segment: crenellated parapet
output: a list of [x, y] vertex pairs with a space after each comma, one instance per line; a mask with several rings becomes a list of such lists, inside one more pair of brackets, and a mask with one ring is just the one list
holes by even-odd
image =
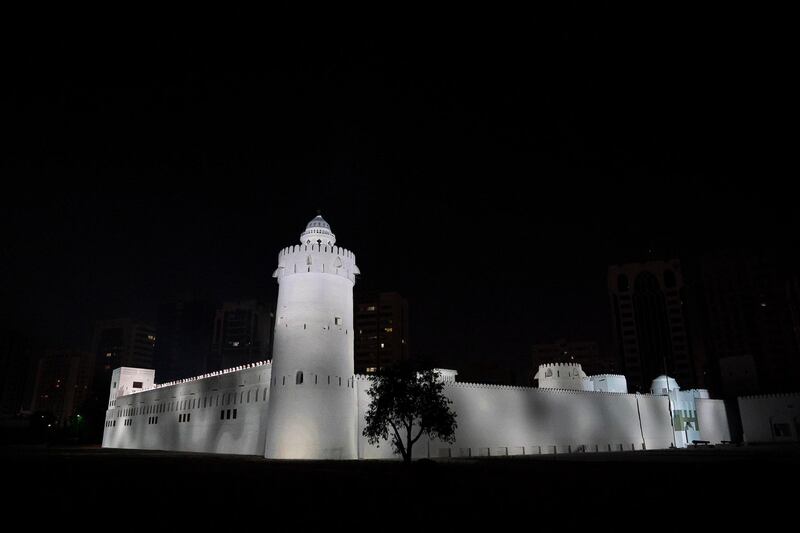
[[558, 389], [566, 389], [590, 391], [594, 389], [593, 385], [586, 374], [583, 371], [580, 364], [571, 362], [569, 363], [552, 363], [539, 365], [539, 369], [534, 377], [539, 383], [539, 388]]
[[361, 273], [356, 264], [356, 258], [354, 253], [342, 247], [323, 244], [303, 244], [286, 247], [279, 252], [278, 267], [272, 275], [280, 282], [281, 278], [291, 275], [309, 273], [323, 273], [341, 276], [355, 283], [355, 276]]
[[267, 360], [229, 368], [200, 375], [176, 380], [164, 383], [155, 383], [151, 386], [133, 390], [126, 395], [132, 395], [186, 383], [194, 382], [223, 375], [234, 373], [253, 368], [263, 366], [271, 367], [271, 361]]
[[740, 396], [739, 399], [742, 400], [774, 399], [796, 398], [800, 398], [800, 392], [796, 392], [792, 393], [775, 393], [755, 395]]
[[521, 386], [494, 384], [467, 382], [453, 382], [446, 384], [446, 388], [453, 388], [473, 390], [487, 390], [516, 391], [539, 394], [550, 395], [608, 395], [617, 396], [628, 393], [612, 391], [603, 391], [554, 388], [541, 388], [526, 386]]

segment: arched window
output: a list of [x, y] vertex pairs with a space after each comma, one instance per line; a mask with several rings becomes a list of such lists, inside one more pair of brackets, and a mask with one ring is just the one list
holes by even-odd
[[298, 385], [303, 383], [303, 372], [301, 371], [297, 371], [296, 376], [296, 384], [298, 384]]

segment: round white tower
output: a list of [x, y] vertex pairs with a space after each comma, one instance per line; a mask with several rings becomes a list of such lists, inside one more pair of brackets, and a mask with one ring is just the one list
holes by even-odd
[[278, 267], [273, 274], [279, 284], [275, 324], [271, 387], [269, 400], [265, 456], [269, 458], [292, 459], [356, 459], [356, 398], [354, 382], [353, 288], [358, 270], [353, 253], [335, 245], [335, 237], [326, 221], [319, 214], [307, 226], [301, 237], [301, 245], [287, 247], [279, 253]]

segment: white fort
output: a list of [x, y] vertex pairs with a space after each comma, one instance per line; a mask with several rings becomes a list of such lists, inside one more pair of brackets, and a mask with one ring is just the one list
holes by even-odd
[[[329, 224], [319, 215], [309, 222], [298, 244], [281, 250], [273, 277], [279, 282], [272, 361], [256, 363], [169, 383], [156, 384], [154, 370], [124, 367], [113, 371], [103, 442], [103, 447], [255, 455], [278, 459], [362, 459], [395, 457], [389, 444], [370, 445], [362, 434], [370, 384], [368, 377], [354, 374], [353, 289], [359, 270], [353, 253], [338, 246]], [[536, 376], [540, 387], [520, 387], [457, 382], [455, 370], [439, 371], [458, 421], [455, 444], [421, 440], [414, 449], [415, 457], [445, 457], [617, 451], [684, 447], [696, 439], [713, 443], [731, 440], [724, 402], [710, 398], [705, 390], [681, 391], [674, 379], [662, 376], [654, 380], [651, 394], [628, 394], [624, 375], [587, 376], [576, 362], [541, 365]]]

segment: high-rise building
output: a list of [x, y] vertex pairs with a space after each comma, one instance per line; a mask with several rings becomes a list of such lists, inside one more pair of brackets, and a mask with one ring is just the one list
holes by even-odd
[[155, 353], [156, 373], [161, 383], [205, 373], [209, 370], [209, 363], [214, 321], [218, 304], [207, 300], [196, 300], [186, 301], [180, 300], [159, 304], [157, 321]]
[[31, 339], [16, 331], [0, 330], [0, 416], [12, 416], [26, 410], [30, 404], [30, 392], [35, 370], [34, 345]]
[[409, 335], [408, 304], [406, 299], [396, 292], [366, 292], [356, 294], [355, 315], [355, 371], [362, 374], [375, 372], [409, 358]]
[[103, 383], [109, 378], [113, 369], [121, 366], [143, 368], [153, 368], [154, 360], [154, 346], [156, 341], [155, 328], [150, 324], [127, 318], [95, 321], [92, 343], [92, 351], [95, 355], [100, 370], [108, 371], [108, 375], [103, 377]]
[[43, 412], [52, 413], [58, 425], [64, 425], [70, 417], [80, 413], [79, 409], [90, 396], [95, 364], [94, 353], [78, 350], [49, 350], [38, 360], [31, 411], [36, 412]]
[[597, 342], [593, 341], [566, 339], [561, 338], [548, 343], [538, 343], [533, 346], [533, 361], [531, 377], [538, 371], [540, 365], [552, 363], [579, 363], [586, 373], [593, 374], [611, 374], [621, 371], [615, 359], [602, 356]]
[[256, 362], [267, 360], [271, 358], [271, 342], [273, 323], [273, 315], [265, 305], [255, 300], [237, 302], [226, 302], [216, 312], [212, 339], [211, 356], [209, 360], [208, 371], [219, 370]]
[[684, 306], [684, 284], [680, 262], [676, 260], [664, 261], [651, 261], [610, 266], [608, 272], [608, 285], [611, 302], [615, 351], [623, 368], [630, 387], [635, 391], [647, 391], [654, 378], [664, 374], [673, 376], [687, 388], [701, 386], [697, 369], [702, 366], [701, 362], [693, 360], [692, 351]]
[[151, 324], [128, 318], [118, 318], [120, 319], [101, 320], [95, 322], [92, 339], [91, 351], [94, 355], [95, 360], [94, 375], [92, 414], [97, 414], [97, 410], [102, 406], [102, 399], [107, 389], [106, 385], [111, 376], [113, 369], [121, 367], [154, 368], [154, 346], [156, 341], [155, 329]]
[[800, 379], [800, 362], [797, 351], [796, 337], [792, 327], [792, 307], [797, 305], [798, 297], [792, 290], [793, 284], [781, 275], [776, 258], [763, 254], [729, 250], [707, 254], [701, 258], [700, 264], [705, 321], [703, 332], [708, 354], [717, 367], [722, 391], [729, 396], [760, 392], [796, 392]]

